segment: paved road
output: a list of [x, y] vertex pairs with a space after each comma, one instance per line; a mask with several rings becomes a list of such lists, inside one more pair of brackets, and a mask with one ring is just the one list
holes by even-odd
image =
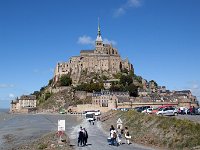
[[[137, 144], [133, 143], [130, 145], [124, 144], [117, 147], [118, 146], [114, 146], [108, 145], [107, 140], [107, 136], [108, 138], [109, 133], [105, 133], [102, 128], [101, 126], [101, 122], [95, 122], [95, 125], [91, 125], [85, 120], [84, 119], [82, 123], [75, 126], [72, 130], [70, 129], [68, 134], [71, 140], [71, 144], [74, 145], [75, 149], [78, 150], [111, 150], [115, 149], [132, 150], [152, 150], [152, 148], [145, 147]], [[88, 140], [88, 145], [84, 147], [78, 147], [77, 144], [78, 132], [80, 128], [80, 126], [84, 127], [87, 129], [89, 137]]]

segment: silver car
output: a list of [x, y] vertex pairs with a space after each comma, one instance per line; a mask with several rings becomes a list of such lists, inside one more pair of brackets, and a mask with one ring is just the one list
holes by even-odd
[[178, 112], [176, 108], [174, 107], [163, 107], [165, 108], [160, 108], [156, 114], [159, 115], [172, 116], [178, 115]]

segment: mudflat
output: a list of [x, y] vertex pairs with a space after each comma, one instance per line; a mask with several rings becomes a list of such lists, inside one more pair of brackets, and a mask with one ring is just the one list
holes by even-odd
[[57, 128], [58, 124], [57, 125], [58, 120], [66, 120], [66, 134], [68, 134], [67, 132], [71, 130], [71, 129], [82, 121], [82, 120], [81, 116], [62, 115], [56, 114], [16, 114], [0, 113], [0, 149], [5, 150], [12, 149], [16, 149], [22, 145], [26, 144], [31, 143], [44, 135], [48, 134], [49, 133], [56, 132], [58, 127]]

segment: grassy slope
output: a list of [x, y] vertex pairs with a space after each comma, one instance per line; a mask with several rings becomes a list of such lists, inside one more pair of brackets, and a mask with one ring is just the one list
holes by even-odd
[[191, 149], [195, 147], [196, 147], [200, 148], [200, 124], [192, 122], [188, 120], [180, 120], [173, 117], [166, 117], [150, 115], [146, 115], [141, 113], [138, 113], [134, 111], [124, 112], [119, 111], [110, 119], [104, 122], [107, 124], [116, 124], [116, 119], [121, 118], [123, 122], [124, 126], [128, 127], [131, 135], [134, 142], [149, 145], [160, 147], [168, 149]]

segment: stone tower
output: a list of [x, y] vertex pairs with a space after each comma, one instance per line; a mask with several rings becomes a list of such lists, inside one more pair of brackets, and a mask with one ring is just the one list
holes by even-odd
[[97, 37], [95, 43], [96, 50], [95, 48], [96, 51], [95, 52], [100, 54], [103, 53], [103, 41], [101, 36], [100, 25], [98, 20], [98, 28]]

